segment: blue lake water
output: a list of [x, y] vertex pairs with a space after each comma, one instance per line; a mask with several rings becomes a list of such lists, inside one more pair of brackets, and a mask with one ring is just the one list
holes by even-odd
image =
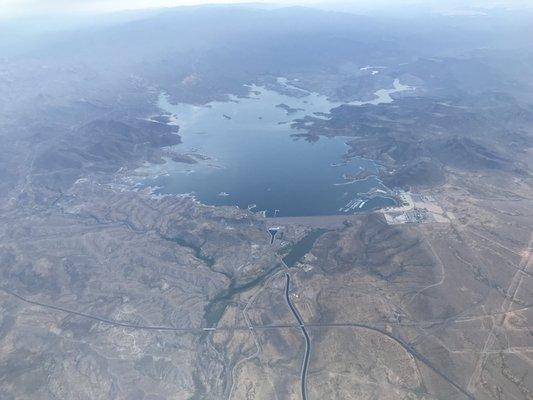
[[[174, 122], [179, 125], [183, 143], [173, 148], [176, 152], [194, 157], [200, 162], [193, 164], [186, 164], [168, 159], [164, 165], [148, 165], [137, 171], [144, 176], [141, 185], [156, 187], [155, 193], [168, 194], [192, 193], [201, 202], [211, 205], [232, 205], [266, 212], [266, 216], [305, 216], [349, 213], [392, 205], [394, 201], [386, 196], [386, 190], [374, 176], [362, 181], [349, 181], [343, 178], [344, 174], [353, 175], [363, 170], [377, 172], [377, 167], [373, 162], [361, 159], [353, 159], [344, 163], [342, 157], [347, 149], [344, 138], [323, 138], [313, 143], [290, 136], [299, 132], [289, 126], [291, 121], [309, 115], [326, 118], [313, 113], [327, 113], [333, 108], [339, 105], [316, 93], [304, 93], [298, 97], [291, 97], [262, 87], [251, 86], [249, 98], [232, 97], [230, 101], [210, 103], [204, 106], [185, 104], [171, 104], [165, 95], [161, 95], [159, 105], [164, 113], [171, 114]], [[354, 102], [355, 106], [363, 104], [376, 104], [393, 101], [389, 94], [407, 89], [395, 80], [394, 87], [376, 92], [376, 98], [366, 102]], [[373, 188], [385, 189], [381, 194], [364, 195]], [[291, 107], [290, 113], [277, 105], [281, 104]]]

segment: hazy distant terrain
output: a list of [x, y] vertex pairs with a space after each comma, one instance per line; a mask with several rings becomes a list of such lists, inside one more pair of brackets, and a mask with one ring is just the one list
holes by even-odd
[[[36, 20], [3, 20], [0, 25], [0, 295], [0, 399], [533, 399], [532, 279], [533, 223], [533, 12], [524, 8], [496, 8], [477, 13], [388, 12], [364, 14], [299, 7], [267, 7], [235, 5], [187, 7], [96, 16], [90, 19], [49, 22], [52, 27], [36, 33]], [[326, 168], [339, 168], [338, 186], [316, 187], [317, 194], [335, 190], [346, 197], [337, 215], [280, 214], [284, 218], [268, 218], [255, 207], [234, 207], [232, 187], [220, 189], [217, 202], [204, 202], [175, 183], [171, 191], [138, 183], [149, 177], [165, 183], [184, 173], [192, 181], [217, 173], [229, 182], [246, 178], [251, 196], [268, 193], [271, 187], [258, 189], [251, 183], [268, 181], [253, 164], [262, 150], [258, 137], [275, 148], [270, 133], [299, 141], [293, 154], [265, 147], [272, 155], [273, 177], [293, 173], [305, 159], [296, 149], [342, 142], [343, 153], [334, 160], [316, 160]], [[188, 115], [174, 114], [160, 107], [162, 97]], [[312, 188], [320, 175], [303, 172], [299, 178]], [[237, 143], [223, 136], [237, 130], [249, 138]], [[378, 197], [394, 201], [396, 206], [382, 210]], [[241, 108], [255, 100], [272, 108]], [[203, 138], [215, 135], [211, 147], [202, 148]], [[198, 125], [195, 115], [217, 119]], [[220, 115], [198, 111], [220, 108]]]

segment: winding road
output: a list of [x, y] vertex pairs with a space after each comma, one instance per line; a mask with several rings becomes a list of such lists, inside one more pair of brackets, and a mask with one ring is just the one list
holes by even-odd
[[[302, 366], [301, 381], [302, 396], [303, 400], [307, 400], [306, 383], [311, 347], [310, 338], [306, 329], [341, 328], [356, 328], [369, 330], [383, 335], [394, 341], [416, 359], [425, 365], [470, 400], [476, 399], [468, 390], [462, 387], [409, 344], [399, 337], [388, 332], [384, 328], [390, 323], [384, 322], [381, 327], [378, 322], [371, 325], [354, 322], [330, 323], [304, 323], [300, 315], [290, 300], [289, 294], [290, 290], [290, 275], [286, 272], [285, 298], [298, 324], [283, 324], [240, 326], [200, 327], [180, 328], [180, 327], [133, 324], [126, 321], [115, 320], [85, 313], [63, 307], [32, 300], [21, 295], [6, 287], [0, 286], [0, 291], [25, 303], [97, 321], [109, 325], [133, 329], [155, 331], [169, 331], [196, 334], [214, 331], [238, 331], [284, 329], [300, 329], [305, 337], [306, 345], [306, 352]], [[437, 321], [425, 321], [433, 324]]]
[[311, 347], [310, 337], [309, 336], [302, 318], [295, 307], [292, 303], [289, 296], [290, 290], [290, 276], [287, 272], [285, 275], [286, 279], [285, 294], [286, 301], [294, 316], [297, 321], [305, 339], [306, 347], [304, 359], [302, 366], [301, 377], [301, 386], [302, 400], [307, 400], [307, 395], [306, 380], [309, 363]]

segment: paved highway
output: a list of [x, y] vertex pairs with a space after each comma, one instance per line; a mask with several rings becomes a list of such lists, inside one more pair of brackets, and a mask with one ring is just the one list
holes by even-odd
[[311, 346], [310, 340], [307, 329], [342, 328], [352, 328], [367, 329], [386, 336], [401, 346], [413, 357], [424, 364], [461, 393], [467, 398], [471, 400], [475, 400], [474, 396], [468, 392], [444, 373], [439, 370], [433, 363], [409, 344], [400, 338], [384, 330], [385, 326], [390, 324], [386, 323], [370, 325], [361, 323], [353, 323], [349, 322], [341, 323], [310, 323], [304, 324], [298, 312], [291, 302], [289, 297], [290, 285], [290, 276], [286, 273], [286, 281], [285, 294], [286, 300], [298, 323], [296, 324], [282, 324], [243, 326], [232, 326], [185, 328], [166, 326], [132, 324], [125, 321], [119, 321], [97, 316], [58, 306], [28, 299], [5, 287], [0, 287], [0, 291], [12, 296], [23, 302], [33, 305], [69, 314], [75, 315], [110, 325], [141, 330], [164, 331], [170, 331], [197, 334], [214, 331], [238, 331], [280, 329], [300, 329], [304, 335], [306, 342], [306, 352], [302, 368], [302, 399], [307, 400], [306, 385], [306, 378], [309, 361]]
[[286, 301], [294, 316], [297, 321], [300, 328], [303, 334], [305, 339], [306, 347], [304, 359], [302, 366], [301, 377], [301, 386], [302, 400], [307, 400], [307, 395], [306, 380], [311, 348], [310, 338], [307, 331], [304, 323], [296, 308], [292, 303], [290, 299], [290, 276], [287, 272], [285, 275], [286, 279], [285, 294]]

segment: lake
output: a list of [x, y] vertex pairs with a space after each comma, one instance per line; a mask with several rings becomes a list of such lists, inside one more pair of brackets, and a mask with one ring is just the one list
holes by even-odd
[[[264, 212], [268, 216], [302, 216], [327, 215], [356, 212], [393, 205], [395, 200], [387, 196], [388, 190], [374, 176], [358, 181], [345, 179], [345, 175], [352, 176], [362, 171], [377, 172], [377, 167], [371, 160], [353, 159], [345, 163], [342, 157], [347, 149], [344, 138], [324, 138], [312, 143], [290, 136], [299, 132], [291, 127], [291, 121], [310, 115], [319, 118], [328, 118], [323, 114], [340, 105], [317, 93], [303, 92], [301, 96], [292, 97], [252, 84], [248, 98], [230, 97], [229, 101], [216, 101], [203, 106], [184, 104], [171, 104], [165, 94], [160, 95], [159, 106], [164, 113], [172, 115], [173, 122], [179, 125], [183, 143], [175, 147], [175, 151], [199, 162], [190, 164], [167, 159], [164, 165], [147, 165], [138, 171], [144, 177], [139, 185], [155, 187], [155, 193], [168, 194], [192, 194], [201, 202], [211, 205], [232, 205]], [[354, 105], [389, 103], [393, 100], [390, 94], [409, 89], [395, 80], [393, 88], [377, 90], [375, 99], [348, 103]], [[279, 83], [290, 87], [286, 80], [280, 79]], [[375, 188], [373, 195], [365, 194]]]

